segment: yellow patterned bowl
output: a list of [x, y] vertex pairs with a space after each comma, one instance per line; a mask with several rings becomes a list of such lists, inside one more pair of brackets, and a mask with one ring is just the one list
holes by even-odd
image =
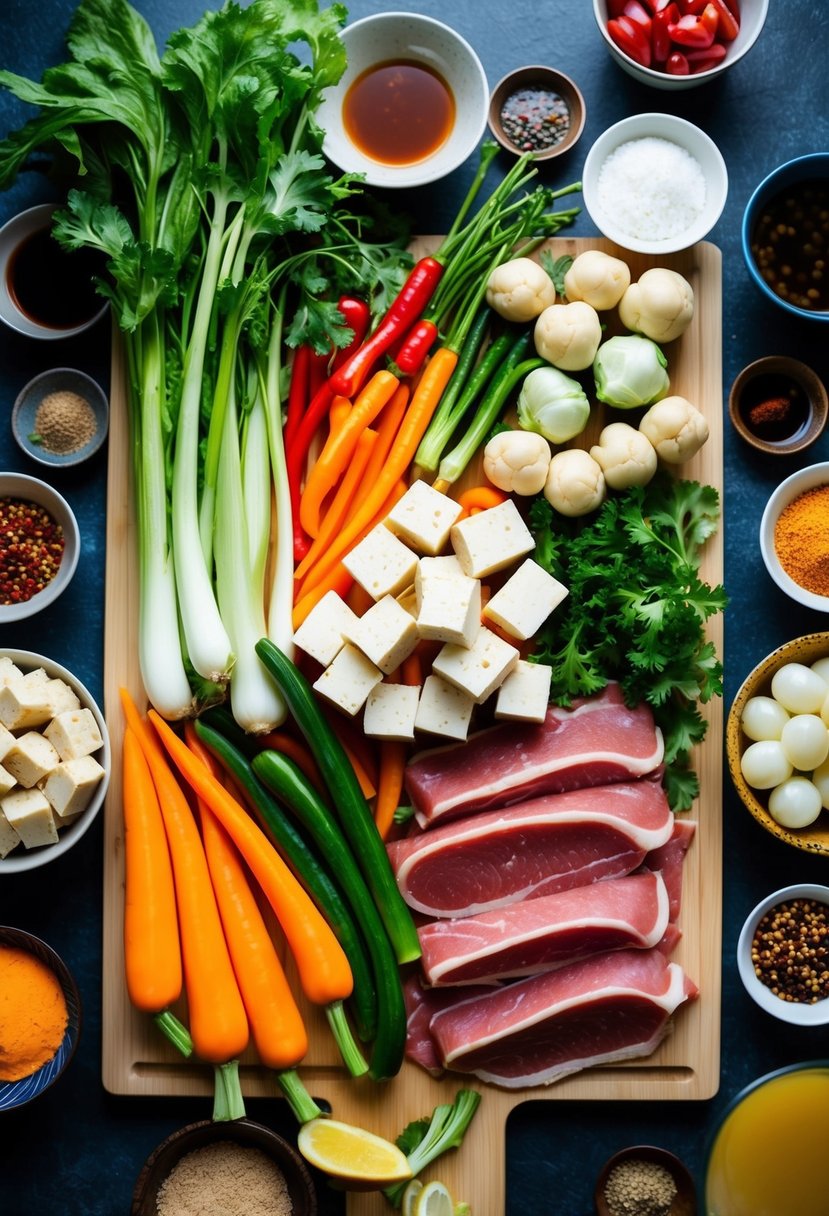
[[772, 677], [785, 664], [795, 662], [809, 666], [817, 660], [829, 655], [829, 632], [817, 632], [794, 639], [780, 646], [761, 661], [745, 679], [731, 706], [726, 725], [726, 752], [731, 779], [743, 803], [756, 820], [769, 832], [789, 845], [814, 854], [829, 855], [829, 811], [824, 810], [812, 825], [796, 830], [781, 826], [770, 814], [767, 807], [767, 791], [755, 791], [747, 783], [741, 772], [741, 758], [750, 742], [742, 731], [741, 718], [746, 703], [752, 696], [769, 695]]

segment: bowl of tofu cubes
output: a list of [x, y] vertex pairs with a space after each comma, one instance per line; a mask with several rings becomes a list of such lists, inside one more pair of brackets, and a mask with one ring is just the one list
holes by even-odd
[[[359, 615], [334, 591], [327, 592], [307, 615], [295, 634], [294, 643], [322, 668], [312, 687], [331, 705], [352, 719], [362, 714], [362, 729], [367, 736], [403, 741], [464, 741], [482, 714], [499, 719], [542, 722], [547, 709], [551, 679], [549, 666], [523, 660], [522, 646], [564, 598], [568, 591], [530, 556], [536, 542], [511, 498], [473, 514], [465, 514], [461, 505], [422, 481], [416, 481], [377, 525], [342, 560], [349, 573], [367, 594], [369, 606]], [[427, 655], [416, 680], [398, 679], [394, 675], [414, 652]]]
[[103, 715], [88, 690], [72, 673], [51, 659], [32, 652], [10, 649], [0, 653], [0, 875], [36, 868], [66, 853], [88, 831], [104, 800], [111, 768], [110, 742]]

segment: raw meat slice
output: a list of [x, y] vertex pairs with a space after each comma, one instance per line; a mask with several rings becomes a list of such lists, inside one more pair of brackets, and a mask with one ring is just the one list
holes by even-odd
[[[448, 988], [432, 989], [424, 987], [419, 976], [413, 973], [404, 981], [403, 990], [407, 1020], [406, 1043], [405, 1053], [407, 1058], [416, 1063], [435, 1076], [441, 1075], [444, 1070], [429, 1029], [430, 1022], [435, 1013], [450, 1006], [457, 998], [457, 989]], [[492, 991], [491, 987], [471, 986], [463, 989], [464, 997], [479, 995]]]
[[538, 898], [605, 878], [624, 876], [639, 867], [647, 853], [670, 840], [674, 819], [661, 786], [651, 782], [636, 782], [591, 788], [543, 797], [502, 810], [471, 816], [390, 844], [387, 848], [400, 890], [409, 906], [432, 917], [470, 916], [522, 900]]
[[550, 707], [542, 724], [503, 723], [473, 736], [462, 745], [452, 744], [417, 754], [406, 768], [406, 787], [422, 828], [449, 817], [511, 805], [539, 795], [641, 778], [657, 771], [663, 759], [663, 740], [648, 706], [642, 704], [630, 710], [625, 704], [618, 684], [609, 684], [601, 694], [580, 700], [569, 710]]
[[660, 942], [669, 924], [668, 894], [660, 874], [645, 872], [635, 875], [590, 884], [542, 898], [518, 902], [500, 910], [466, 918], [434, 921], [419, 928], [424, 978], [431, 985], [458, 985], [526, 976], [559, 967], [596, 953], [627, 948], [649, 949]]
[[671, 921], [677, 921], [680, 911], [684, 863], [684, 859], [695, 833], [696, 822], [688, 820], [676, 820], [673, 832], [666, 844], [652, 851], [645, 859], [643, 865], [649, 870], [661, 873], [668, 891]]
[[684, 1002], [697, 996], [698, 989], [678, 964], [669, 962], [658, 949], [643, 951], [630, 950], [595, 956], [561, 969], [521, 980], [476, 997], [459, 999], [455, 1005], [434, 1014], [429, 1026], [440, 1059], [446, 1068], [476, 1075], [483, 1080], [509, 1089], [550, 1083], [587, 1067], [649, 1055], [664, 1037], [671, 1014]]

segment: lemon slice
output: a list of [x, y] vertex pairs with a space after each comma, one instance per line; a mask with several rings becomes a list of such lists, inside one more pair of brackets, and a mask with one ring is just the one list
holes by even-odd
[[413, 1216], [454, 1216], [454, 1204], [451, 1196], [445, 1185], [437, 1180], [425, 1185], [418, 1195], [414, 1208]]
[[424, 1188], [424, 1184], [418, 1179], [413, 1179], [408, 1184], [403, 1194], [401, 1208], [401, 1216], [415, 1216], [415, 1210], [418, 1197]]
[[304, 1124], [298, 1134], [298, 1150], [310, 1164], [341, 1182], [345, 1189], [360, 1190], [379, 1189], [411, 1178], [412, 1172], [405, 1156], [396, 1145], [361, 1128], [328, 1118], [316, 1118]]

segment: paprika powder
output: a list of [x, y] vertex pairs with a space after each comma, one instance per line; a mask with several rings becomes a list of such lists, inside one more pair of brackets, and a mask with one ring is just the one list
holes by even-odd
[[65, 997], [59, 980], [51, 968], [25, 949], [8, 945], [0, 945], [0, 1082], [14, 1082], [30, 1076], [54, 1057], [62, 1043], [68, 1022], [68, 1014]]
[[800, 494], [780, 512], [774, 531], [774, 545], [777, 556], [784, 570], [799, 586], [817, 595], [829, 597], [829, 484], [815, 487]]

